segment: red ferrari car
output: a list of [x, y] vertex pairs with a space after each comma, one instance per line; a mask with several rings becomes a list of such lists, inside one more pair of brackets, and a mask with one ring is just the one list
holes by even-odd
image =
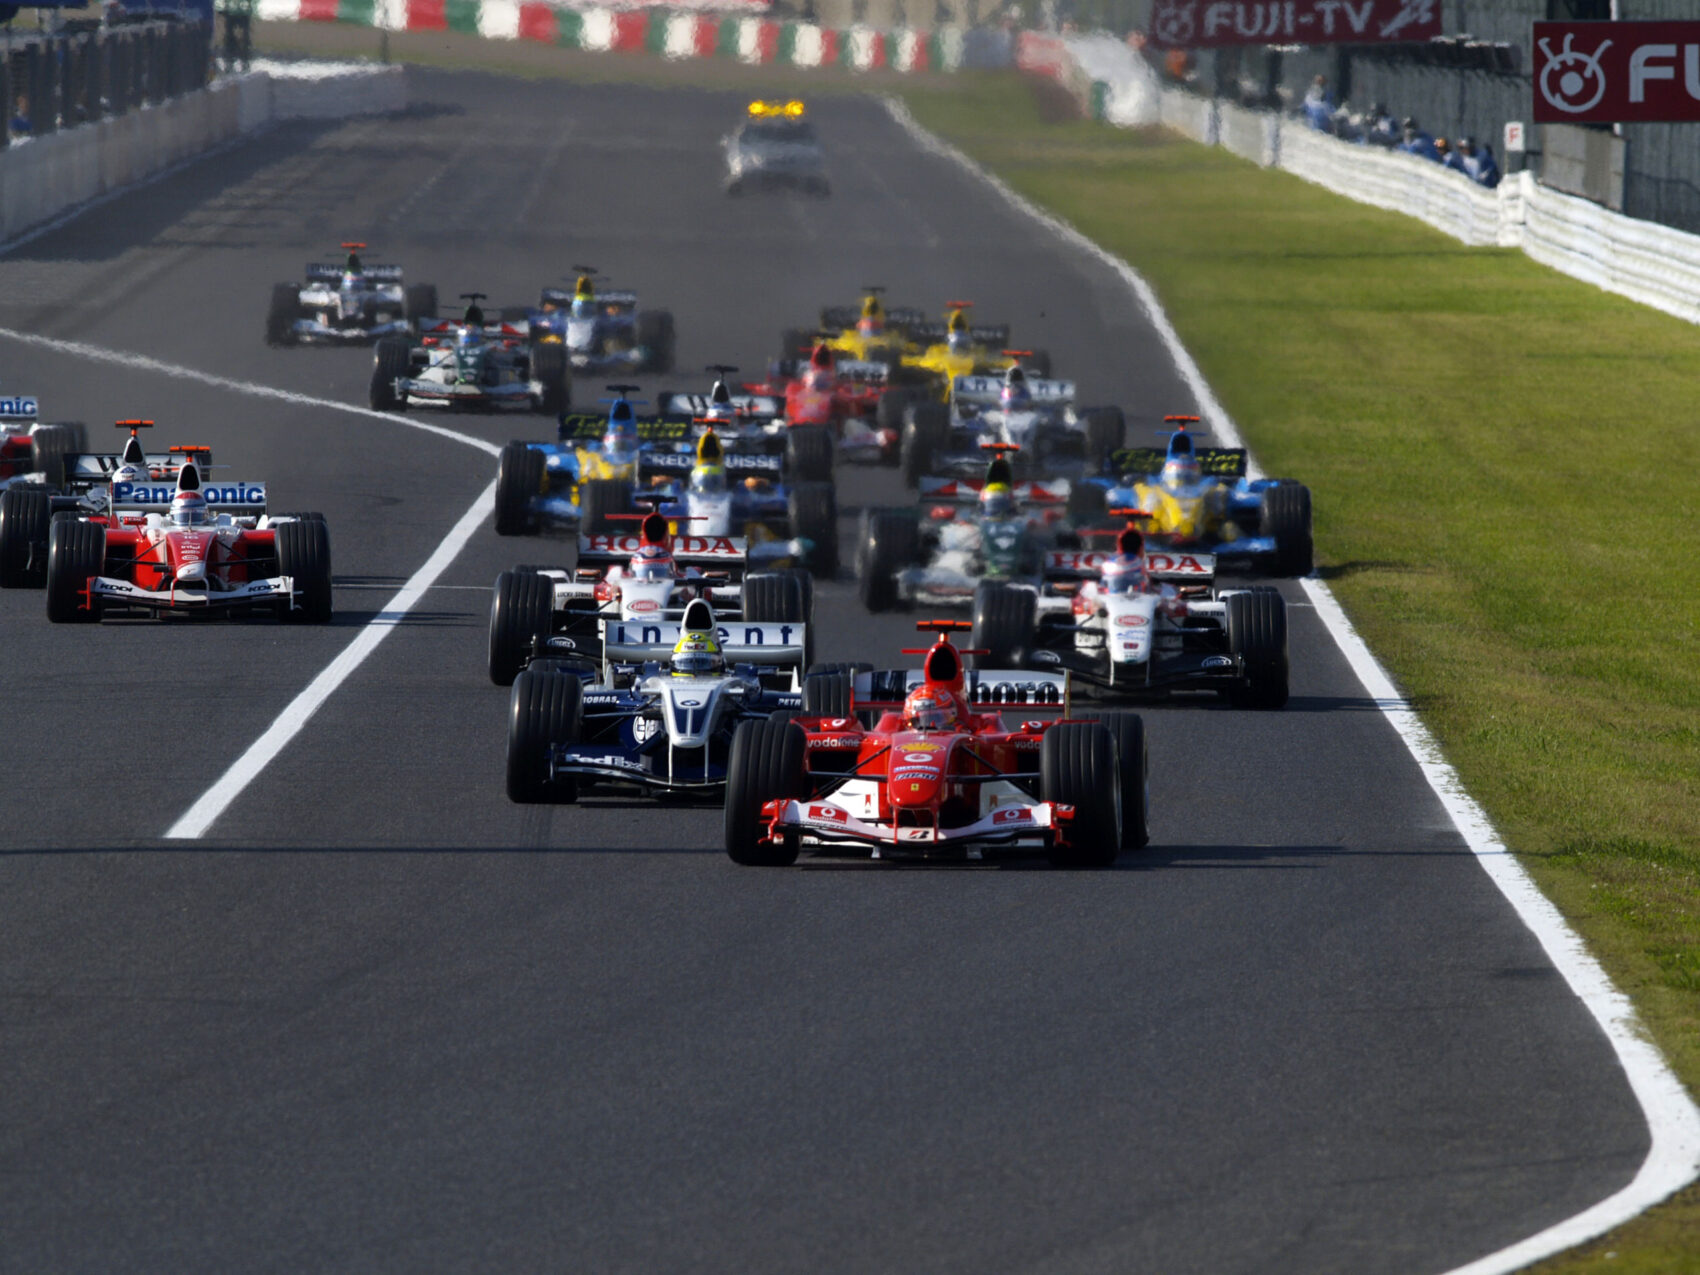
[[94, 518], [61, 518], [52, 522], [48, 539], [46, 590], [48, 618], [55, 623], [95, 622], [112, 613], [174, 614], [262, 612], [287, 620], [323, 623], [331, 618], [332, 588], [328, 531], [321, 514], [266, 516], [264, 484], [240, 483], [203, 484], [195, 461], [184, 461], [172, 486], [144, 475], [112, 483], [112, 513]]
[[897, 463], [903, 411], [910, 397], [889, 385], [886, 365], [839, 359], [824, 342], [817, 343], [807, 361], [798, 364], [786, 359], [777, 363], [768, 382], [747, 387], [751, 392], [783, 399], [786, 424], [830, 426], [846, 459], [870, 460], [893, 465]]
[[[968, 622], [935, 620], [918, 625], [940, 635], [925, 655], [921, 670], [814, 672], [805, 682], [801, 716], [789, 719], [778, 716], [741, 725], [731, 745], [724, 822], [729, 857], [744, 865], [792, 864], [803, 846], [889, 858], [980, 859], [995, 853], [1045, 854], [1058, 866], [1100, 867], [1112, 865], [1119, 852], [1146, 844], [1146, 750], [1141, 717], [1117, 712], [1092, 721], [1072, 719], [1067, 674], [967, 670], [948, 633], [969, 628]], [[1062, 720], [1034, 720], [1037, 713]]]

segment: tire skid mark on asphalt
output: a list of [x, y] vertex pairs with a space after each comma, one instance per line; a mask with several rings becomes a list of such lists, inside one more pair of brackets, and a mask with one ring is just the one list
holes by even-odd
[[[199, 839], [305, 726], [309, 720], [419, 602], [493, 512], [495, 484], [492, 479], [426, 561], [344, 649], [285, 708], [270, 726], [164, 834], [166, 839]], [[501, 449], [493, 443], [437, 425], [300, 393], [238, 381], [140, 355], [0, 328], [0, 338], [106, 363], [187, 380], [241, 394], [375, 418], [437, 435], [498, 456]]]
[[[1502, 1249], [1458, 1267], [1445, 1275], [1503, 1275], [1596, 1237], [1634, 1217], [1700, 1177], [1700, 1111], [1644, 1031], [1628, 997], [1616, 987], [1577, 934], [1507, 849], [1484, 811], [1468, 793], [1422, 721], [1352, 625], [1325, 582], [1311, 576], [1299, 582], [1357, 678], [1398, 735], [1472, 853], [1608, 1038], [1650, 1129], [1649, 1153], [1631, 1183], [1593, 1206]], [[957, 149], [920, 126], [899, 99], [885, 97], [886, 110], [920, 147], [978, 177], [1015, 209], [1120, 276], [1155, 329], [1214, 432], [1230, 447], [1245, 446], [1236, 426], [1214, 394], [1179, 337], [1150, 284], [1137, 271], [1066, 222], [1040, 209]], [[1253, 457], [1247, 456], [1250, 475], [1262, 476]]]

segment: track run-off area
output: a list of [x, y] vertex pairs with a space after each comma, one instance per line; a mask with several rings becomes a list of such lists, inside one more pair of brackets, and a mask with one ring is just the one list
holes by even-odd
[[[1111, 263], [1043, 227], [872, 99], [826, 98], [812, 108], [832, 160], [833, 199], [724, 199], [717, 142], [743, 108], [740, 94], [536, 82], [412, 69], [408, 115], [279, 128], [100, 206], [0, 255], [0, 387], [37, 395], [49, 419], [155, 418], [159, 443], [208, 443], [228, 478], [267, 481], [275, 507], [323, 510], [332, 529], [337, 621], [321, 630], [259, 623], [48, 625], [39, 592], [0, 593], [11, 673], [1, 690], [8, 797], [0, 844], [0, 1158], [4, 1269], [572, 1268], [605, 1270], [1444, 1271], [1499, 1253], [1645, 1183], [1656, 1095], [1602, 1024], [1614, 995], [1557, 928], [1533, 931], [1511, 901], [1522, 874], [1485, 856], [1469, 805], [1414, 756], [1394, 691], [1316, 585], [1283, 582], [1292, 611], [1293, 701], [1279, 714], [1186, 705], [1150, 708], [1152, 845], [1105, 874], [1009, 869], [734, 868], [721, 851], [719, 809], [595, 798], [573, 807], [517, 807], [502, 792], [507, 697], [484, 673], [489, 583], [515, 562], [566, 562], [568, 542], [499, 540], [488, 520], [496, 448], [550, 430], [542, 417], [384, 417], [364, 410], [368, 351], [269, 349], [260, 338], [268, 288], [351, 237], [441, 290], [520, 304], [585, 260], [677, 317], [680, 371], [645, 388], [697, 388], [710, 361], [761, 371], [781, 332], [875, 281], [914, 305], [965, 296], [1079, 383], [1084, 401], [1122, 403], [1141, 443], [1174, 411], [1233, 430], [1165, 326]], [[913, 619], [865, 614], [847, 577], [818, 588], [819, 658], [903, 663]], [[893, 471], [838, 469], [845, 558], [861, 508], [905, 499]]]

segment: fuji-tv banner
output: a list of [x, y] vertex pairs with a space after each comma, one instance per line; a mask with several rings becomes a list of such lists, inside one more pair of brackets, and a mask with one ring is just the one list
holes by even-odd
[[1149, 39], [1160, 46], [1194, 49], [1242, 45], [1355, 43], [1365, 44], [1432, 40], [1442, 34], [1441, 0], [1155, 0]]
[[1700, 21], [1535, 22], [1534, 26], [1533, 85], [1533, 120], [1542, 123], [1700, 122]]

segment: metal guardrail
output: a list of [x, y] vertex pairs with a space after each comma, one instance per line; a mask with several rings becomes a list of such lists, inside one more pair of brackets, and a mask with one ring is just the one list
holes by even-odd
[[0, 148], [24, 137], [44, 135], [79, 124], [119, 115], [206, 87], [213, 70], [210, 23], [194, 21], [151, 21], [66, 34], [8, 34], [0, 39], [0, 103], [5, 109], [0, 124]]

